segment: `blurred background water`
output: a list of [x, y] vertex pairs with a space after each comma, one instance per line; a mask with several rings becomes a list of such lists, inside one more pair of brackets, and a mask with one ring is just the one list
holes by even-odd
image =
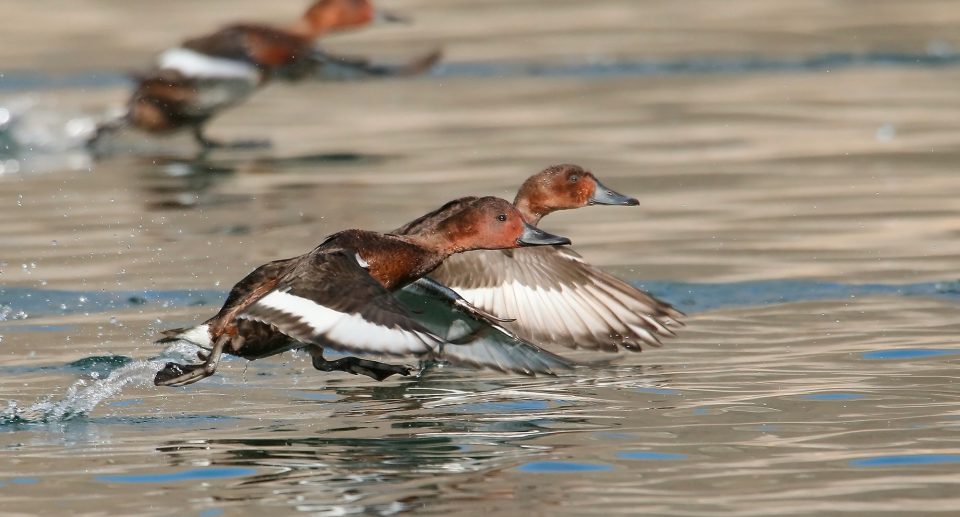
[[[324, 41], [325, 49], [391, 61], [442, 46], [445, 62], [425, 78], [273, 85], [210, 125], [215, 138], [271, 138], [270, 150], [197, 152], [188, 138], [157, 139], [125, 133], [97, 160], [75, 144], [94, 119], [117, 111], [127, 90], [125, 73], [143, 68], [162, 49], [235, 19], [283, 22], [295, 18], [306, 2], [41, 0], [6, 4], [0, 42], [0, 347], [0, 397], [11, 403], [0, 415], [0, 509], [9, 514], [229, 515], [275, 511], [322, 515], [423, 513], [735, 515], [956, 512], [960, 471], [956, 264], [960, 254], [957, 164], [960, 153], [960, 11], [953, 2], [866, 0], [597, 1], [389, 0], [381, 5], [414, 17], [414, 25], [375, 27]], [[592, 208], [550, 216], [544, 228], [569, 236], [586, 259], [656, 293], [691, 315], [678, 339], [605, 367], [552, 378], [529, 379], [450, 368], [381, 383], [313, 370], [308, 359], [294, 353], [259, 361], [227, 360], [217, 376], [184, 389], [154, 388], [148, 375], [157, 362], [177, 354], [152, 344], [157, 330], [197, 322], [212, 313], [232, 284], [259, 263], [304, 252], [334, 230], [351, 227], [387, 230], [451, 198], [472, 193], [511, 197], [524, 177], [559, 161], [585, 164], [611, 187], [640, 198], [640, 208]]]

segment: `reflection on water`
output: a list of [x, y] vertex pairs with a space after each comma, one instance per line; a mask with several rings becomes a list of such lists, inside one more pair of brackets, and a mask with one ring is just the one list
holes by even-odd
[[[960, 136], [955, 4], [945, 0], [816, 3], [734, 0], [720, 10], [705, 2], [450, 2], [397, 4], [417, 17], [415, 29], [366, 33], [335, 42], [360, 55], [444, 46], [450, 59], [431, 76], [407, 81], [272, 86], [210, 126], [217, 139], [270, 137], [272, 149], [199, 153], [187, 138], [153, 139], [126, 133], [97, 159], [75, 149], [83, 123], [125, 98], [123, 77], [89, 70], [130, 67], [178, 37], [220, 24], [224, 10], [168, 1], [133, 40], [116, 28], [141, 26], [144, 5], [102, 3], [70, 18], [72, 30], [33, 17], [47, 9], [12, 9], [4, 55], [0, 125], [0, 400], [0, 504], [5, 513], [50, 514], [69, 504], [72, 513], [217, 516], [249, 513], [502, 515], [586, 514], [753, 515], [957, 511], [958, 501], [957, 312], [960, 249], [956, 166]], [[229, 357], [211, 379], [180, 389], [156, 389], [149, 380], [165, 360], [188, 360], [195, 350], [166, 350], [153, 343], [158, 330], [197, 322], [222, 301], [226, 289], [260, 262], [302, 253], [342, 227], [387, 229], [466, 193], [512, 196], [523, 177], [555, 162], [582, 162], [612, 187], [641, 199], [639, 208], [593, 208], [551, 215], [544, 226], [571, 238], [585, 258], [655, 293], [691, 314], [679, 337], [664, 346], [554, 377], [525, 378], [445, 367], [385, 382], [315, 371], [303, 354], [289, 353], [252, 362]], [[230, 8], [267, 19], [277, 5], [235, 0]], [[79, 32], [99, 35], [67, 53]]]

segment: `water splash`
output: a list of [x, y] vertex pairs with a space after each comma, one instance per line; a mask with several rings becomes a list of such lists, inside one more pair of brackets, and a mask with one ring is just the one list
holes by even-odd
[[30, 96], [23, 96], [6, 99], [0, 104], [0, 133], [3, 137], [3, 150], [5, 155], [38, 152], [60, 152], [72, 149], [82, 149], [86, 140], [92, 136], [99, 121], [109, 115], [85, 113], [68, 106], [61, 106], [51, 101], [44, 103]]
[[[7, 408], [0, 411], [0, 426], [20, 424], [28, 424], [62, 422], [86, 415], [104, 401], [120, 394], [125, 387], [130, 385], [144, 387], [153, 385], [154, 375], [165, 366], [168, 361], [189, 361], [195, 358], [196, 348], [182, 343], [175, 343], [168, 347], [158, 357], [130, 362], [117, 360], [116, 363], [127, 363], [114, 369], [103, 379], [96, 378], [98, 372], [94, 371], [94, 377], [77, 381], [67, 389], [66, 393], [60, 400], [55, 400], [51, 397], [46, 397], [28, 406], [21, 407], [16, 401], [10, 401]], [[94, 362], [99, 369], [103, 367], [103, 358], [99, 357]], [[74, 365], [80, 361], [70, 364]]]
[[6, 410], [0, 412], [0, 425], [23, 423], [42, 423], [66, 421], [87, 414], [104, 400], [116, 396], [129, 384], [141, 386], [152, 385], [153, 376], [165, 363], [157, 361], [141, 360], [115, 370], [105, 379], [91, 381], [84, 379], [75, 382], [67, 391], [65, 396], [60, 400], [43, 399], [27, 407], [20, 407], [12, 400]]
[[68, 106], [61, 106], [55, 102], [42, 103], [31, 97], [17, 97], [0, 100], [0, 175], [36, 173], [64, 170], [89, 170], [93, 163], [92, 158], [86, 150], [86, 142], [93, 135], [98, 122], [112, 116], [112, 112], [101, 114], [86, 113]]

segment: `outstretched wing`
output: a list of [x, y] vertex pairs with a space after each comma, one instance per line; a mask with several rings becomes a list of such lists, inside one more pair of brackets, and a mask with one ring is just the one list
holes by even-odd
[[431, 276], [453, 289], [474, 305], [499, 317], [515, 318], [514, 322], [503, 324], [523, 339], [536, 343], [555, 343], [572, 348], [598, 349], [615, 352], [621, 347], [637, 351], [645, 344], [660, 346], [660, 337], [675, 335], [669, 327], [679, 325], [681, 313], [668, 304], [585, 262], [580, 255], [565, 247], [538, 247], [499, 251], [481, 251], [464, 253], [448, 258]]
[[281, 333], [304, 343], [311, 343], [351, 352], [397, 355], [429, 356], [440, 348], [441, 340], [408, 316], [403, 306], [362, 267], [353, 253], [344, 250], [332, 251], [315, 251], [308, 260], [303, 260], [279, 281], [275, 288], [238, 313], [238, 318], [262, 322], [276, 327]]
[[301, 257], [296, 257], [269, 262], [258, 267], [234, 285], [223, 304], [221, 312], [230, 310], [247, 305], [257, 298], [261, 297], [269, 290], [273, 289], [279, 280]]
[[573, 368], [576, 363], [526, 342], [500, 326], [502, 321], [496, 320], [472, 307], [455, 292], [432, 280], [423, 278], [396, 293], [396, 297], [413, 313], [418, 322], [447, 341], [437, 357], [455, 364], [462, 364], [530, 375], [541, 374], [554, 374], [558, 371]]

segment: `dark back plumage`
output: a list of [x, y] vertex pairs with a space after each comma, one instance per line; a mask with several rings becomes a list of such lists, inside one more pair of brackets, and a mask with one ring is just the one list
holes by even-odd
[[394, 235], [401, 235], [424, 234], [430, 232], [435, 231], [438, 225], [451, 216], [479, 198], [475, 196], [467, 196], [453, 200], [430, 212], [388, 233]]

